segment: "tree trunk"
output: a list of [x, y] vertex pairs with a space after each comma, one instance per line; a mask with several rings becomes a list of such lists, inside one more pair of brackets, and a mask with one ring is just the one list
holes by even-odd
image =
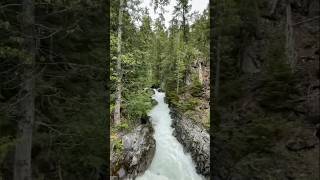
[[219, 45], [220, 46], [218, 38], [215, 40], [217, 40], [216, 55], [215, 54], [216, 62], [216, 71], [215, 78], [216, 76], [215, 81], [215, 86], [214, 90], [215, 100], [217, 101], [219, 96], [220, 80], [220, 49]]
[[179, 67], [180, 69], [179, 65], [180, 66], [179, 62], [180, 64], [180, 57], [177, 62], [177, 83], [176, 92], [178, 96], [179, 90], [179, 83], [180, 79], [179, 81], [180, 77], [179, 74], [180, 74], [179, 70], [180, 71]]
[[270, 14], [271, 17], [274, 13], [276, 9], [278, 2], [278, 0], [273, 0], [272, 5], [272, 7], [269, 14]]
[[35, 82], [33, 73], [34, 69], [36, 49], [35, 46], [34, 21], [34, 5], [33, 0], [24, 0], [22, 6], [23, 6], [22, 19], [22, 28], [24, 36], [24, 49], [27, 54], [26, 59], [23, 59], [23, 71], [21, 75], [22, 83], [22, 88], [20, 92], [19, 99], [19, 107], [20, 113], [18, 121], [17, 140], [15, 149], [14, 168], [14, 180], [31, 180], [32, 178], [31, 158], [32, 142], [32, 138], [34, 118], [35, 107], [34, 106], [34, 84]]
[[198, 64], [199, 67], [198, 72], [199, 80], [201, 84], [203, 84], [203, 80], [202, 71], [202, 66], [200, 61], [199, 59]]
[[58, 168], [58, 172], [59, 180], [63, 180], [62, 170], [61, 166], [61, 162], [59, 160]]
[[114, 122], [116, 125], [120, 123], [121, 119], [121, 114], [120, 110], [121, 106], [121, 102], [122, 84], [122, 75], [121, 62], [121, 58], [122, 52], [121, 54], [122, 32], [122, 23], [123, 9], [124, 3], [123, 5], [123, 0], [120, 0], [119, 16], [118, 21], [119, 25], [118, 30], [118, 44], [117, 51], [118, 55], [117, 62], [117, 66], [116, 70], [118, 78], [117, 77], [116, 98], [114, 114]]
[[[216, 59], [216, 68], [214, 92], [214, 97], [217, 104], [219, 98], [220, 80], [220, 64], [221, 60], [220, 55], [220, 44], [219, 35], [216, 28], [216, 29], [214, 32], [214, 37], [213, 37], [216, 42], [214, 47], [212, 48], [215, 50], [214, 59]], [[220, 14], [216, 13], [215, 15], [215, 19], [219, 19], [218, 18], [223, 16], [223, 12], [225, 7], [225, 1], [223, 0], [221, 9], [222, 13]], [[219, 26], [218, 22], [215, 22], [215, 27]], [[223, 21], [221, 24], [221, 27], [223, 27]], [[216, 8], [218, 9], [218, 4], [215, 5], [217, 6]]]
[[291, 67], [292, 70], [294, 70], [295, 64], [294, 45], [294, 37], [293, 30], [292, 17], [292, 13], [290, 0], [287, 1], [286, 12], [286, 51], [287, 53], [288, 63]]
[[187, 40], [187, 35], [186, 20], [186, 13], [185, 15], [186, 10], [184, 8], [186, 7], [183, 7], [182, 14], [183, 22], [182, 20], [183, 32], [183, 38], [185, 43], [187, 43], [188, 39]]

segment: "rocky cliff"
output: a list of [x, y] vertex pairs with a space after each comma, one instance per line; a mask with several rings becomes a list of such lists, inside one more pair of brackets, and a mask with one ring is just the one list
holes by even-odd
[[190, 153], [194, 163], [195, 163], [197, 173], [203, 175], [206, 179], [210, 179], [210, 136], [208, 132], [210, 127], [209, 116], [210, 108], [209, 104], [210, 98], [210, 62], [204, 58], [198, 58], [193, 60], [190, 66], [190, 70], [186, 77], [186, 85], [176, 98], [178, 99], [173, 99], [169, 97], [165, 99], [169, 105], [171, 118], [173, 119], [172, 126], [174, 129], [173, 134], [183, 146], [186, 152]]
[[122, 140], [123, 148], [120, 154], [114, 153], [116, 152], [111, 153], [111, 171], [112, 175], [111, 179], [125, 179], [134, 178], [142, 174], [149, 167], [151, 163], [155, 153], [156, 143], [153, 137], [154, 130], [150, 122], [146, 123], [148, 124], [143, 124], [138, 126], [130, 133], [126, 134], [122, 136]]
[[172, 126], [174, 129], [173, 134], [177, 139], [184, 147], [186, 152], [192, 153], [190, 154], [196, 166], [196, 172], [205, 176], [209, 180], [210, 170], [210, 137], [206, 130], [202, 126], [198, 125], [192, 120], [184, 116], [173, 108], [172, 107], [170, 113], [173, 120]]

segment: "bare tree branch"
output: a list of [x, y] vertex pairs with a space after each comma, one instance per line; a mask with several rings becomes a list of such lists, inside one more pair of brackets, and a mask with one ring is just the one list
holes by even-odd
[[295, 26], [308, 22], [312, 21], [316, 19], [320, 18], [320, 16], [315, 16], [317, 17], [310, 18], [303, 21], [298, 22], [292, 25]]
[[22, 6], [22, 4], [7, 4], [0, 6], [0, 10], [11, 6]]

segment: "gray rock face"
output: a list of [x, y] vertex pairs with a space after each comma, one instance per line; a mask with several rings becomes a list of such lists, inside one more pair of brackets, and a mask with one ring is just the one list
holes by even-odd
[[146, 124], [140, 125], [134, 129], [131, 133], [127, 134], [122, 137], [123, 148], [124, 148], [123, 152], [124, 156], [121, 163], [121, 168], [118, 170], [117, 175], [120, 179], [127, 179], [134, 178], [140, 175], [149, 167], [151, 163], [155, 153], [156, 143], [153, 137], [154, 131], [150, 122]]
[[142, 125], [138, 126], [134, 131], [135, 132], [123, 136], [122, 140], [124, 145], [124, 149], [125, 157], [124, 161], [127, 166], [126, 171], [129, 177], [135, 177], [142, 174], [149, 166], [150, 165], [155, 153], [156, 142], [153, 136], [154, 131], [151, 124], [149, 123], [150, 124]]
[[261, 60], [258, 58], [260, 58], [258, 55], [262, 48], [262, 42], [257, 40], [256, 40], [249, 46], [244, 49], [243, 56], [243, 60], [241, 64], [241, 68], [243, 72], [248, 73], [256, 73], [260, 72]]
[[196, 166], [196, 172], [205, 176], [209, 180], [210, 172], [210, 137], [204, 128], [202, 128], [197, 125], [191, 120], [184, 117], [172, 108], [170, 113], [173, 120], [172, 126], [175, 128], [173, 134], [177, 139], [184, 147], [186, 151], [191, 153], [192, 158]]

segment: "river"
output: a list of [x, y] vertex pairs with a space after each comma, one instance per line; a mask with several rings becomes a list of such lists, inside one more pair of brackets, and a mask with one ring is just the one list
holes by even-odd
[[142, 176], [135, 178], [138, 180], [203, 180], [202, 176], [196, 173], [195, 166], [193, 162], [189, 153], [184, 153], [183, 147], [172, 134], [173, 130], [171, 126], [172, 120], [169, 114], [170, 111], [168, 105], [164, 101], [165, 93], [154, 90], [155, 93], [152, 98], [156, 100], [159, 103], [150, 111], [149, 115], [151, 119], [152, 124], [155, 130], [154, 137], [156, 141], [156, 150], [155, 155], [150, 166]]

